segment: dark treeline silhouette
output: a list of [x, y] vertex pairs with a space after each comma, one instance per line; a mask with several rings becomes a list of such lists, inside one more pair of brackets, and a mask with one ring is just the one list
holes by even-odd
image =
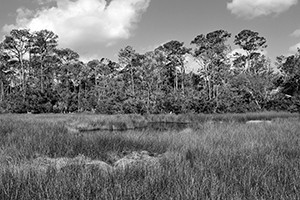
[[[191, 41], [192, 48], [185, 47], [183, 42], [173, 40], [162, 45], [152, 51], [142, 54], [138, 53], [130, 46], [120, 49], [117, 63], [105, 58], [90, 61], [86, 63], [80, 61], [78, 53], [70, 49], [61, 49], [57, 47], [58, 37], [55, 33], [45, 30], [34, 32], [24, 29], [11, 31], [0, 44], [0, 112], [11, 112], [20, 113], [33, 112], [37, 113], [58, 112], [74, 112], [93, 111], [106, 114], [127, 113], [137, 113], [141, 114], [150, 113], [218, 113], [268, 111], [272, 110], [298, 112], [300, 107], [300, 50], [292, 56], [278, 56], [275, 64], [278, 70], [274, 71], [269, 58], [264, 55], [264, 50], [267, 46], [266, 39], [256, 32], [249, 30], [244, 30], [235, 36], [234, 42], [244, 53], [233, 53], [227, 42], [231, 34], [223, 30], [219, 30], [206, 34], [200, 34]], [[187, 70], [187, 57], [199, 66], [198, 71]]]

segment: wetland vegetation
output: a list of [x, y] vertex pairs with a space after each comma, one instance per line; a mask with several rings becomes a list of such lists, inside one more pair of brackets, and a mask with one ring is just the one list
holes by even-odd
[[[122, 131], [123, 132], [109, 131], [83, 132], [75, 133], [68, 131], [65, 125], [76, 118], [82, 119], [83, 115], [63, 115], [59, 114], [35, 115], [0, 115], [0, 163], [1, 167], [0, 176], [0, 199], [7, 199], [173, 199], [299, 199], [300, 189], [300, 129], [299, 116], [284, 114], [279, 118], [280, 114], [272, 113], [259, 114], [265, 118], [272, 115], [271, 123], [247, 124], [232, 120], [223, 121], [223, 123], [213, 123], [209, 120], [200, 120], [205, 116], [180, 116], [172, 115], [160, 117], [170, 121], [193, 119], [191, 126], [180, 129], [169, 127], [163, 130], [150, 129]], [[61, 170], [49, 167], [42, 174], [34, 167], [30, 167], [30, 163], [40, 158], [77, 158], [83, 156], [93, 161], [102, 161], [112, 166], [113, 161], [112, 155], [120, 158], [133, 152], [141, 152], [146, 151], [159, 158], [158, 167], [146, 164], [133, 168], [127, 167], [122, 170], [116, 170], [106, 173], [100, 169], [88, 170], [81, 164], [71, 166]], [[142, 116], [121, 116], [90, 115], [91, 118], [114, 120], [137, 119]], [[258, 114], [239, 115], [243, 119], [250, 116], [259, 116]], [[227, 115], [227, 119], [234, 117]]]

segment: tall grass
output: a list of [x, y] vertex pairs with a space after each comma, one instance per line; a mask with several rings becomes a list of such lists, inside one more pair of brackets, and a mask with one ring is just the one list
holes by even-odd
[[295, 118], [300, 117], [299, 113], [279, 112], [262, 112], [258, 113], [236, 113], [214, 114], [183, 114], [177, 115], [171, 114], [149, 115], [145, 117], [151, 122], [171, 122], [190, 123], [197, 122], [218, 121], [222, 121], [229, 122], [233, 121], [240, 122], [245, 122], [251, 120], [270, 120], [278, 118]]
[[[300, 126], [299, 119], [279, 119], [273, 120], [272, 124], [244, 124], [235, 122], [217, 123], [199, 123], [190, 128], [180, 131], [171, 130], [162, 132], [144, 131], [134, 131], [117, 133], [113, 132], [101, 132], [77, 134], [69, 133], [62, 122], [51, 122], [35, 120], [24, 120], [20, 117], [16, 120], [0, 118], [0, 199], [300, 199]], [[52, 157], [74, 157], [80, 154], [111, 163], [111, 153], [121, 156], [124, 151], [138, 151], [146, 150], [152, 153], [163, 154], [166, 156], [161, 160], [161, 167], [156, 169], [149, 167], [137, 169], [128, 169], [107, 174], [96, 170], [87, 172], [79, 167], [69, 168], [63, 171], [57, 171], [51, 168], [43, 175], [37, 173], [33, 170], [27, 173], [12, 171], [11, 167], [32, 160], [35, 156], [42, 155]]]

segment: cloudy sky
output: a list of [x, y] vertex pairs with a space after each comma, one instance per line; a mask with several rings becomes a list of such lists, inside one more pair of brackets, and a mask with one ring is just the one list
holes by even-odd
[[250, 29], [258, 32], [268, 40], [267, 54], [273, 59], [279, 55], [285, 55], [295, 52], [298, 44], [300, 48], [300, 6], [298, 0], [0, 0], [0, 38], [14, 28], [28, 28], [32, 30], [48, 29], [54, 31], [59, 37], [59, 47], [68, 47], [75, 50], [85, 59], [99, 58], [106, 57], [116, 61], [119, 49], [131, 44], [138, 52], [144, 52], [152, 49], [161, 44], [174, 39], [184, 42], [188, 46], [195, 36], [216, 30], [223, 29], [235, 35], [244, 29]]

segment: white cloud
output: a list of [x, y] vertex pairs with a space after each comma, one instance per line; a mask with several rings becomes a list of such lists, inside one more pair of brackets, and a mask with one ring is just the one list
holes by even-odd
[[[17, 16], [16, 20], [19, 25], [23, 24], [27, 24], [29, 22], [29, 18], [33, 17], [34, 16], [34, 12], [28, 9], [24, 8], [20, 8], [16, 10]], [[12, 24], [8, 25], [4, 25], [4, 27], [2, 27], [2, 31], [6, 33], [9, 33], [12, 29], [17, 28], [19, 28], [16, 25]], [[25, 26], [21, 26], [19, 27], [24, 27], [25, 29]]]
[[[294, 53], [298, 52], [297, 49], [300, 48], [300, 42], [294, 45], [289, 48], [289, 52]], [[300, 37], [300, 29], [296, 30], [290, 35], [293, 37]]]
[[283, 12], [287, 10], [292, 6], [297, 4], [299, 0], [232, 0], [232, 2], [231, 3], [227, 3], [227, 9], [231, 11], [231, 13], [236, 15], [240, 17], [243, 17], [248, 19], [252, 19], [256, 17], [262, 16], [266, 16], [272, 14], [278, 14]]
[[200, 73], [199, 72], [199, 70], [203, 69], [204, 65], [203, 60], [199, 59], [198, 60], [193, 57], [192, 55], [188, 54], [185, 57], [185, 69], [186, 73], [188, 73], [192, 72], [196, 74]]
[[56, 1], [54, 0], [36, 0], [37, 3], [41, 5], [48, 4]]
[[300, 43], [299, 43], [295, 45], [290, 47], [289, 50], [290, 52], [295, 53], [297, 52], [297, 48], [300, 48]]
[[296, 30], [291, 34], [291, 36], [296, 37], [300, 37], [300, 29]]
[[170, 39], [166, 40], [163, 41], [165, 42], [159, 42], [149, 45], [145, 47], [143, 47], [139, 49], [136, 49], [139, 51], [137, 52], [144, 53], [155, 50], [157, 48], [160, 46], [161, 46], [166, 43], [172, 40]]
[[236, 54], [246, 55], [247, 54], [246, 51], [240, 48], [237, 48], [228, 53], [228, 57], [233, 58], [237, 57], [236, 56]]
[[[240, 48], [235, 48], [237, 49], [234, 49], [226, 55], [230, 58], [234, 58], [238, 55], [236, 54], [247, 55], [247, 52], [244, 50]], [[263, 55], [268, 55], [268, 53], [266, 49], [262, 49], [264, 50], [255, 51], [258, 53], [261, 53]]]
[[111, 45], [122, 39], [128, 39], [131, 35], [133, 30], [136, 26], [143, 14], [149, 6], [150, 0], [112, 0], [109, 4], [104, 0], [38, 0], [39, 3], [56, 1], [57, 6], [55, 7], [42, 8], [34, 13], [27, 9], [19, 9], [17, 12], [16, 24], [6, 25], [3, 28], [4, 31], [9, 31], [13, 28], [28, 28], [33, 31], [45, 29], [51, 30], [59, 36], [59, 45], [62, 47], [72, 48], [82, 55], [88, 56], [94, 54], [101, 47]]

